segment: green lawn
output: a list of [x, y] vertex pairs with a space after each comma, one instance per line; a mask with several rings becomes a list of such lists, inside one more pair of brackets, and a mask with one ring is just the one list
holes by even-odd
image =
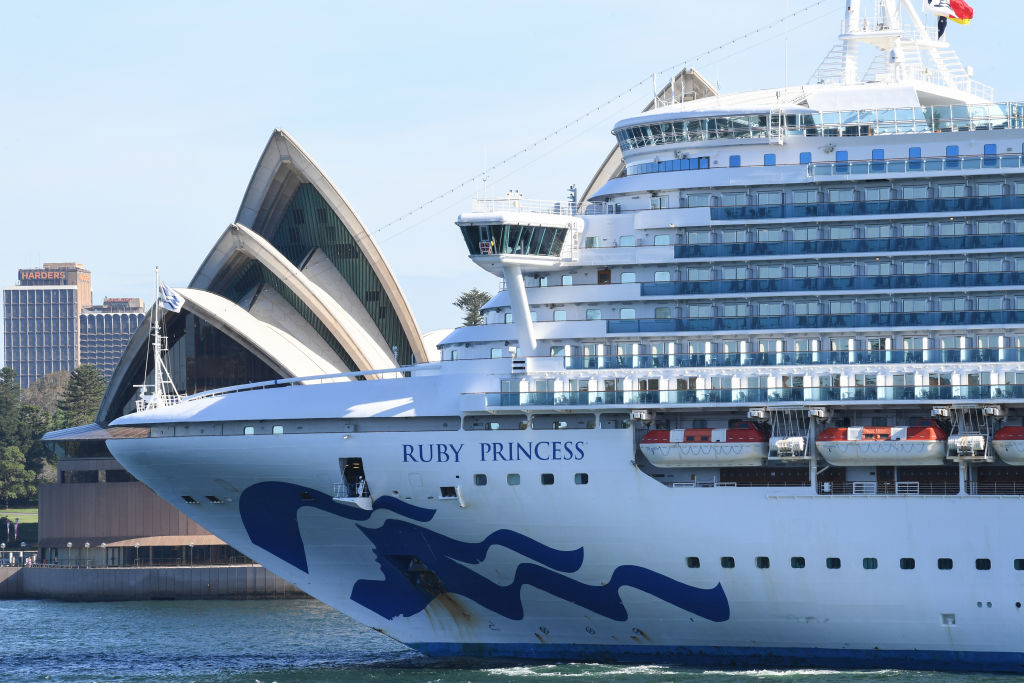
[[38, 520], [38, 508], [12, 508], [8, 509], [0, 509], [0, 518], [6, 517], [13, 521], [16, 517], [22, 523], [36, 523]]

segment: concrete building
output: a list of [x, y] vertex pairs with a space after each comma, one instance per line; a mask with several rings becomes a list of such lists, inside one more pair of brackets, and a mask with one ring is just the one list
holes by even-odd
[[80, 364], [79, 330], [81, 309], [92, 304], [91, 273], [78, 263], [44, 263], [42, 267], [18, 270], [19, 285], [4, 289], [4, 362], [18, 373], [21, 387], [25, 388], [43, 376], [58, 371], [71, 371]]
[[145, 309], [141, 298], [104, 298], [103, 304], [84, 308], [80, 316], [80, 364], [90, 364], [96, 366], [105, 380], [109, 380], [126, 347], [145, 316]]

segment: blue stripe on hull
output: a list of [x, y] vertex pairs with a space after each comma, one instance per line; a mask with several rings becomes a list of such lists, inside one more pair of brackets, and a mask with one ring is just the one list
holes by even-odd
[[434, 657], [496, 658], [599, 662], [668, 662], [701, 667], [734, 668], [768, 667], [775, 668], [794, 668], [808, 665], [842, 669], [887, 668], [1004, 673], [1024, 673], [1024, 652], [992, 652], [924, 650], [867, 650], [808, 648], [758, 648], [750, 647], [607, 645], [517, 643], [406, 643], [412, 648]]

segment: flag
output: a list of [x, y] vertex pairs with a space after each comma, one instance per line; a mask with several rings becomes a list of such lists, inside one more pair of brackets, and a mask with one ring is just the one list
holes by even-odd
[[964, 0], [927, 0], [926, 8], [929, 12], [938, 16], [938, 37], [941, 38], [947, 25], [947, 20], [951, 20], [961, 24], [969, 24], [973, 16], [973, 8]]
[[171, 288], [161, 282], [159, 288], [159, 293], [158, 302], [159, 306], [174, 312], [179, 312], [184, 304], [184, 299]]

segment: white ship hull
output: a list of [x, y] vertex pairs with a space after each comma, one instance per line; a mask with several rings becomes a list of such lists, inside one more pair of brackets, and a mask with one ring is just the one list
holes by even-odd
[[[180, 437], [109, 440], [110, 449], [129, 470], [206, 528], [308, 593], [370, 626], [429, 654], [651, 659], [685, 657], [690, 661], [827, 662], [831, 665], [977, 667], [1013, 670], [1024, 666], [1024, 641], [1014, 624], [1023, 618], [1024, 572], [1012, 570], [1024, 542], [1019, 496], [876, 496], [818, 496], [809, 488], [678, 488], [661, 484], [634, 466], [632, 429], [582, 429], [560, 431], [327, 433]], [[341, 458], [361, 456], [374, 500], [372, 512], [331, 499]], [[522, 444], [534, 457], [494, 458], [498, 443]], [[938, 571], [935, 558], [953, 556], [954, 571]], [[974, 558], [991, 558], [993, 571], [974, 571]], [[918, 558], [915, 572], [899, 569], [903, 557]], [[279, 399], [311, 387], [269, 391]], [[790, 557], [806, 557], [805, 568], [791, 568]], [[456, 487], [457, 496], [441, 499], [441, 487]], [[878, 569], [864, 569], [863, 558], [877, 558]], [[826, 558], [840, 558], [839, 569], [826, 568]], [[755, 567], [757, 557], [769, 557], [769, 568]], [[722, 557], [734, 558], [735, 568], [723, 568]], [[201, 501], [197, 506], [183, 503], [183, 494]], [[554, 474], [554, 484], [541, 484], [544, 473]], [[509, 474], [519, 474], [520, 485], [507, 484]], [[577, 473], [587, 473], [587, 484], [576, 484]], [[487, 485], [473, 483], [486, 474]]]

